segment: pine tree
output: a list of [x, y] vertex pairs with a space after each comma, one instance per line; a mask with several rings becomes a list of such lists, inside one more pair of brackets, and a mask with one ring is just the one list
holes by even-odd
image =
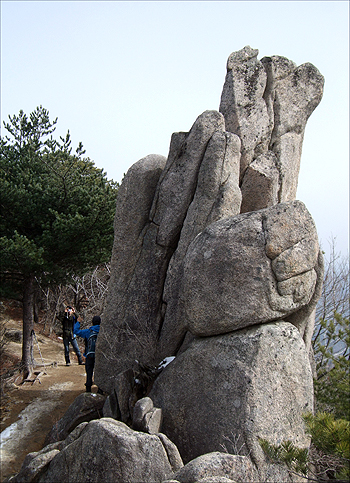
[[349, 288], [349, 258], [341, 257], [336, 251], [334, 238], [331, 247], [330, 257], [325, 264], [325, 273], [322, 294], [316, 310], [316, 321], [312, 344], [315, 357], [317, 375], [314, 382], [315, 389], [316, 409], [321, 412], [327, 411], [332, 413], [336, 418], [350, 420], [350, 409], [349, 405], [350, 389], [350, 328], [349, 321], [350, 311]]
[[1, 138], [0, 151], [0, 177], [1, 205], [0, 232], [1, 286], [21, 291], [23, 303], [23, 339], [22, 362], [25, 376], [31, 372], [33, 364], [32, 350], [33, 312], [34, 295], [37, 281], [43, 286], [53, 283], [63, 283], [69, 281], [73, 275], [81, 275], [110, 258], [113, 240], [113, 222], [118, 184], [107, 179], [103, 170], [96, 168], [93, 161], [83, 157], [85, 152], [81, 142], [73, 155], [69, 131], [64, 139], [54, 140], [52, 134], [56, 127], [57, 119], [51, 122], [48, 111], [40, 106], [28, 116], [22, 111], [16, 116], [9, 116], [9, 122], [4, 124], [7, 135]]

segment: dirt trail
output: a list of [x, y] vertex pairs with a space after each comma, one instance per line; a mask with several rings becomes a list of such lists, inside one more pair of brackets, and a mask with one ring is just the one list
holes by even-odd
[[[34, 347], [34, 357], [37, 364], [34, 372], [43, 372], [34, 383], [28, 382], [19, 385], [20, 378], [14, 380], [10, 388], [5, 390], [5, 397], [1, 403], [0, 441], [1, 483], [9, 476], [18, 472], [26, 455], [30, 452], [37, 451], [43, 447], [45, 439], [55, 422], [61, 418], [75, 398], [85, 390], [85, 365], [78, 365], [75, 353], [71, 350], [71, 366], [65, 366], [63, 343], [44, 336], [35, 330], [37, 342]], [[21, 357], [21, 343], [10, 342], [5, 352], [12, 357]], [[21, 329], [21, 321], [11, 320], [7, 324], [7, 328]], [[97, 387], [93, 386], [92, 391], [96, 393]]]

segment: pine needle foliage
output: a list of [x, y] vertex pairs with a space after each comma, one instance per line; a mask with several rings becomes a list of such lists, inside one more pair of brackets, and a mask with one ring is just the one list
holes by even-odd
[[312, 445], [317, 451], [309, 451], [308, 449], [296, 447], [291, 441], [284, 441], [278, 445], [273, 444], [264, 439], [260, 439], [259, 442], [264, 452], [271, 462], [279, 464], [284, 464], [293, 472], [303, 476], [307, 477], [310, 472], [310, 466], [316, 467], [316, 475], [317, 481], [328, 481], [329, 477], [334, 481], [348, 481], [350, 477], [350, 421], [335, 419], [334, 415], [329, 413], [318, 413], [314, 415], [310, 413], [304, 415], [307, 431], [312, 439]]
[[278, 445], [273, 444], [268, 441], [264, 439], [259, 439], [259, 442], [264, 452], [272, 463], [282, 464], [280, 463], [286, 464], [288, 468], [294, 472], [302, 475], [307, 477], [308, 469], [308, 450], [304, 448], [299, 448], [294, 445], [291, 441], [287, 440]]
[[331, 412], [338, 419], [350, 420], [350, 327], [349, 323], [350, 313], [350, 296], [349, 292], [350, 270], [349, 257], [342, 257], [336, 250], [336, 243], [334, 238], [331, 242], [330, 256], [325, 262], [325, 272], [322, 293], [316, 309], [315, 328], [312, 343], [316, 366], [316, 376], [314, 383], [316, 406], [317, 412]]
[[323, 329], [322, 336], [315, 339], [314, 346], [317, 376], [314, 382], [315, 395], [318, 409], [332, 412], [336, 418], [350, 420], [350, 406], [349, 402], [350, 390], [350, 331], [349, 318], [345, 317], [341, 314], [335, 312], [332, 319], [325, 320], [321, 319], [318, 321], [319, 327]]
[[114, 235], [113, 224], [118, 184], [108, 179], [102, 169], [95, 167], [94, 162], [85, 156], [81, 142], [73, 154], [69, 132], [57, 140], [51, 136], [56, 127], [57, 119], [51, 123], [48, 110], [40, 106], [28, 116], [21, 110], [18, 116], [9, 116], [9, 122], [4, 124], [4, 129], [7, 134], [0, 139], [0, 188], [1, 192], [0, 241], [1, 269], [0, 274], [7, 284], [14, 281], [17, 286], [30, 275], [40, 279], [42, 284], [67, 282], [75, 275], [82, 275], [100, 263], [106, 262], [110, 259]]
[[308, 431], [312, 438], [313, 444], [319, 449], [327, 453], [343, 458], [347, 460], [348, 476], [350, 477], [349, 469], [350, 453], [350, 421], [342, 419], [336, 419], [332, 413], [321, 412], [314, 415], [310, 413], [304, 416]]

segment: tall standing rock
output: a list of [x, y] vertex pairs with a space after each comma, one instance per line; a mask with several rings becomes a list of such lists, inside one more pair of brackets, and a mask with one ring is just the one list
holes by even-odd
[[239, 138], [233, 134], [221, 131], [216, 131], [211, 138], [206, 149], [200, 169], [195, 193], [184, 220], [178, 245], [170, 261], [164, 288], [163, 300], [165, 304], [165, 317], [160, 332], [157, 352], [160, 359], [177, 353], [186, 332], [184, 321], [182, 289], [183, 281], [183, 264], [185, 255], [190, 244], [203, 229], [214, 221], [239, 213], [241, 202], [241, 194], [238, 184], [239, 176], [240, 142]]
[[149, 155], [136, 163], [129, 169], [118, 191], [117, 204], [114, 225], [115, 235], [111, 263], [111, 275], [106, 306], [97, 343], [95, 374], [95, 382], [108, 393], [112, 390], [115, 376], [120, 372], [119, 367], [125, 364], [130, 365], [130, 358], [124, 363], [124, 349], [131, 351], [131, 357], [135, 357], [137, 350], [137, 340], [133, 334], [135, 326], [133, 316], [138, 317], [137, 309], [142, 310], [149, 294], [140, 289], [144, 275], [140, 266], [141, 253], [145, 259], [149, 258], [151, 263], [147, 268], [147, 283], [154, 283], [159, 273], [159, 269], [166, 255], [161, 247], [155, 252], [155, 243], [150, 248], [146, 241], [151, 237], [149, 233], [151, 229], [149, 215], [158, 181], [166, 162], [166, 158], [158, 155]]
[[290, 201], [295, 199], [297, 188], [301, 154], [305, 128], [308, 119], [321, 100], [323, 93], [324, 79], [316, 67], [309, 62], [297, 67], [294, 63], [281, 56], [266, 57], [261, 60], [267, 72], [269, 89], [265, 97], [268, 103], [273, 104], [274, 126], [270, 142], [270, 148], [276, 155], [279, 161], [281, 180], [279, 202]]
[[[295, 200], [304, 132], [307, 120], [322, 99], [324, 78], [312, 64], [307, 63], [297, 67], [295, 63], [281, 56], [264, 57], [261, 61], [257, 60], [258, 51], [247, 46], [240, 51], [232, 53], [227, 62], [227, 74], [222, 93], [219, 111], [224, 114], [227, 130], [240, 136], [242, 141], [241, 172], [242, 198], [242, 212], [253, 211], [271, 206], [276, 203]], [[272, 154], [277, 158], [272, 162]]]
[[227, 131], [237, 134], [240, 138], [242, 143], [240, 174], [242, 179], [246, 169], [249, 165], [258, 155], [267, 152], [273, 125], [267, 109], [266, 103], [263, 97], [266, 87], [267, 79], [267, 75], [263, 65], [257, 60], [258, 50], [247, 46], [240, 51], [232, 53], [229, 57], [227, 63], [227, 72], [225, 82], [222, 93], [219, 111], [224, 114]]
[[157, 243], [162, 246], [176, 247], [187, 211], [195, 192], [199, 170], [209, 142], [213, 134], [217, 131], [223, 132], [226, 128], [223, 116], [218, 111], [206, 111], [196, 119], [189, 133], [175, 133], [172, 137], [167, 163], [158, 185], [150, 216], [151, 220], [158, 228]]
[[[322, 286], [323, 266], [314, 223], [304, 204], [295, 200], [302, 142], [307, 119], [321, 100], [324, 79], [314, 66], [307, 64], [298, 67], [290, 60], [277, 56], [257, 60], [258, 50], [246, 48], [229, 56], [219, 112], [207, 110], [197, 118], [190, 131], [173, 133], [167, 160], [153, 155], [142, 160], [129, 170], [118, 195], [111, 279], [107, 304], [97, 345], [95, 381], [104, 390], [112, 394], [113, 404], [125, 421], [129, 420], [136, 401], [134, 387], [138, 382], [132, 367], [136, 358], [141, 369], [157, 378], [153, 384], [147, 379], [142, 396], [149, 395], [163, 414], [163, 431], [177, 444], [185, 462], [205, 453], [221, 450], [225, 437], [242, 435], [246, 450], [259, 470], [260, 481], [268, 481], [271, 474], [259, 443], [259, 437], [277, 444], [287, 438], [298, 446], [307, 447], [310, 441], [304, 432], [302, 413], [313, 408], [312, 374], [308, 358], [314, 311]], [[150, 367], [170, 355], [177, 356], [165, 369]]]

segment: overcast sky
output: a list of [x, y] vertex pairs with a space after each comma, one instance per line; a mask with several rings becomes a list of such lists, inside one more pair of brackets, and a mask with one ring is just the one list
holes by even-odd
[[137, 1], [7, 1], [1, 0], [1, 121], [22, 109], [28, 114], [40, 105], [49, 110], [52, 119], [58, 117], [57, 137], [70, 131], [74, 147], [81, 141], [86, 149], [86, 155], [107, 173], [108, 178], [119, 182], [132, 164], [148, 154], [155, 153], [167, 156], [171, 134], [177, 131], [188, 131], [197, 117], [206, 110], [218, 109], [226, 71], [226, 62], [229, 55], [247, 45], [259, 50], [259, 59], [265, 56], [280, 55], [288, 58], [298, 65], [309, 62], [315, 65], [325, 77], [324, 98], [309, 119], [305, 134], [297, 198], [304, 202], [315, 220], [322, 246], [327, 251], [330, 238], [336, 237], [338, 250], [344, 255], [348, 253], [349, 178], [349, 3], [345, 1], [189, 1], [159, 2]]

